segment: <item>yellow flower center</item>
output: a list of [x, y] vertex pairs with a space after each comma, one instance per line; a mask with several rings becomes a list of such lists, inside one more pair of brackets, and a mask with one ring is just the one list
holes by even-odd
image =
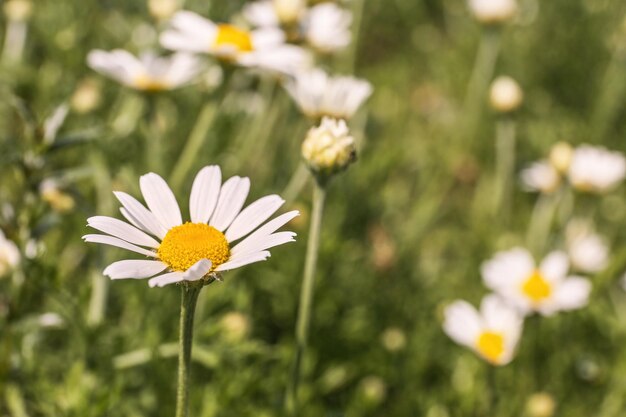
[[165, 82], [161, 80], [156, 79], [146, 74], [141, 74], [134, 78], [133, 83], [134, 88], [144, 91], [155, 92], [166, 90], [171, 87]]
[[504, 344], [504, 336], [500, 333], [485, 331], [478, 337], [476, 348], [481, 355], [491, 363], [498, 363], [505, 349]]
[[522, 290], [525, 295], [532, 300], [533, 303], [539, 303], [550, 296], [552, 292], [551, 286], [542, 275], [538, 270], [535, 270], [526, 281], [522, 284]]
[[187, 223], [171, 228], [163, 239], [157, 251], [159, 259], [169, 265], [172, 270], [179, 271], [185, 271], [202, 259], [209, 259], [212, 263], [211, 271], [228, 260], [230, 256], [230, 250], [228, 242], [223, 234], [213, 227], [203, 223]]
[[214, 47], [222, 47], [227, 46], [235, 48], [237, 52], [249, 52], [253, 50], [252, 40], [249, 32], [228, 24], [220, 24], [218, 27], [218, 31], [214, 43]]

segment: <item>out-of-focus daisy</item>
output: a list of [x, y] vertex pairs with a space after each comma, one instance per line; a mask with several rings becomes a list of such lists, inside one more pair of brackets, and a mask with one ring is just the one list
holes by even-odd
[[497, 296], [492, 294], [483, 298], [479, 312], [470, 304], [465, 301], [458, 300], [447, 306], [444, 312], [444, 320], [443, 327], [446, 334], [458, 344], [468, 347], [484, 359], [494, 365], [507, 365], [512, 359], [522, 331], [523, 320], [517, 311], [507, 305]]
[[561, 183], [561, 177], [556, 169], [552, 165], [545, 161], [540, 161], [532, 164], [528, 167], [522, 170], [520, 175], [523, 186], [530, 191], [535, 191], [547, 194], [551, 193], [557, 190]]
[[339, 119], [349, 119], [372, 93], [372, 87], [370, 83], [364, 80], [349, 76], [331, 76], [321, 69], [313, 69], [298, 73], [291, 79], [286, 82], [285, 87], [288, 92], [304, 114], [313, 119], [317, 119], [327, 116]]
[[468, 3], [470, 10], [476, 20], [483, 24], [499, 24], [504, 23], [512, 19], [517, 11], [517, 4], [515, 0], [469, 0]]
[[[261, 27], [276, 27], [283, 26], [294, 35], [289, 38], [298, 42], [304, 41], [316, 50], [323, 53], [331, 53], [342, 49], [349, 45], [351, 38], [350, 26], [352, 21], [352, 16], [351, 12], [342, 8], [335, 3], [327, 2], [319, 4], [307, 9], [301, 0], [263, 0], [247, 4], [243, 10], [244, 18], [254, 26]], [[295, 34], [293, 31], [295, 25]]]
[[301, 69], [311, 67], [311, 56], [301, 48], [294, 45], [285, 44], [285, 35], [280, 29], [272, 27], [266, 27], [251, 31], [229, 24], [218, 24], [190, 11], [179, 11], [171, 19], [169, 29], [162, 33], [160, 40], [163, 47], [172, 50], [195, 53], [209, 54], [225, 61], [248, 67], [255, 67], [285, 74], [291, 74]]
[[567, 276], [569, 265], [568, 255], [560, 251], [551, 252], [537, 267], [532, 256], [525, 248], [515, 248], [510, 250], [497, 253], [493, 258], [483, 264], [481, 270], [484, 283], [525, 314], [537, 311], [543, 315], [551, 315], [558, 311], [578, 309], [587, 304], [591, 286], [589, 280], [575, 276]]
[[626, 176], [626, 159], [622, 153], [615, 151], [610, 151], [603, 147], [592, 146], [588, 145], [581, 145], [574, 150], [568, 172], [569, 179], [572, 185], [578, 190], [591, 192], [602, 193], [610, 190], [617, 186]]
[[5, 237], [4, 233], [0, 229], [0, 277], [8, 273], [14, 269], [19, 263], [21, 258], [20, 253], [16, 245], [10, 240]]
[[573, 221], [568, 224], [566, 231], [566, 235], [567, 251], [572, 265], [575, 269], [583, 272], [594, 273], [603, 270], [607, 265], [609, 253], [609, 248], [603, 239], [598, 235], [592, 231], [590, 226], [584, 222], [580, 221]]
[[154, 92], [178, 88], [192, 81], [202, 69], [199, 60], [191, 54], [177, 53], [167, 57], [160, 57], [150, 53], [144, 53], [138, 58], [124, 50], [117, 49], [112, 51], [95, 50], [90, 52], [87, 57], [88, 64], [92, 69], [117, 81], [124, 85], [137, 90]]
[[129, 223], [111, 217], [97, 216], [88, 219], [89, 226], [106, 234], [90, 234], [82, 237], [85, 241], [116, 246], [146, 256], [151, 259], [117, 261], [108, 266], [103, 273], [113, 279], [148, 278], [151, 287], [186, 281], [195, 281], [216, 277], [219, 272], [235, 269], [248, 264], [265, 260], [271, 255], [268, 249], [294, 240], [295, 232], [275, 232], [279, 228], [298, 215], [297, 210], [285, 213], [264, 224], [279, 208], [285, 202], [278, 195], [271, 195], [260, 198], [242, 210], [250, 185], [249, 179], [235, 176], [221, 184], [221, 169], [217, 166], [206, 166], [198, 173], [193, 183], [189, 204], [191, 221], [183, 222], [179, 207], [172, 191], [161, 177], [153, 172], [140, 177], [140, 188], [148, 208], [126, 193], [114, 192], [123, 207], [119, 210]]

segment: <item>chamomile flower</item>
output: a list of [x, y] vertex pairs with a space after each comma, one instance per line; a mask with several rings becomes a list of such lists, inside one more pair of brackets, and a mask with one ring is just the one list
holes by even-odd
[[115, 262], [107, 267], [103, 273], [113, 279], [137, 279], [153, 277], [148, 281], [151, 287], [186, 281], [195, 281], [217, 277], [222, 272], [267, 259], [271, 255], [267, 249], [293, 241], [296, 233], [275, 231], [298, 215], [297, 210], [285, 213], [265, 223], [280, 207], [284, 202], [278, 195], [271, 195], [260, 198], [242, 210], [250, 185], [249, 179], [235, 176], [221, 184], [221, 169], [217, 166], [208, 166], [200, 170], [193, 183], [189, 202], [190, 212], [190, 221], [183, 221], [181, 212], [173, 193], [165, 181], [158, 174], [150, 173], [140, 177], [140, 188], [148, 208], [128, 194], [121, 192], [114, 193], [122, 205], [121, 212], [128, 222], [105, 216], [96, 216], [88, 219], [87, 225], [105, 234], [90, 234], [83, 236], [84, 241], [115, 246], [143, 255], [150, 259], [132, 259]]
[[561, 183], [561, 177], [556, 169], [549, 163], [545, 161], [533, 162], [529, 167], [522, 170], [520, 175], [523, 186], [528, 190], [548, 194], [557, 190]]
[[0, 231], [0, 277], [8, 273], [14, 269], [19, 263], [21, 258], [20, 253], [16, 245], [11, 240], [7, 239], [2, 231]]
[[479, 311], [466, 301], [458, 300], [447, 306], [444, 312], [444, 319], [443, 328], [446, 334], [458, 344], [468, 347], [485, 360], [494, 365], [506, 365], [512, 360], [523, 328], [523, 320], [517, 311], [506, 304], [496, 295], [492, 294], [483, 298]]
[[179, 11], [171, 19], [169, 29], [162, 33], [160, 40], [163, 47], [171, 50], [212, 55], [224, 61], [247, 67], [264, 69], [284, 74], [290, 74], [301, 69], [311, 67], [311, 56], [299, 46], [285, 44], [285, 34], [279, 28], [267, 27], [251, 31], [231, 24], [219, 24], [190, 11]]
[[574, 150], [569, 167], [568, 174], [569, 180], [576, 189], [589, 192], [602, 193], [609, 191], [617, 186], [626, 176], [626, 159], [622, 153], [615, 151], [610, 151], [603, 147], [587, 145], [581, 145]]
[[319, 119], [325, 116], [341, 119], [348, 119], [353, 116], [360, 106], [373, 92], [371, 84], [364, 80], [349, 76], [331, 76], [321, 69], [313, 69], [298, 73], [291, 79], [286, 82], [285, 88], [304, 114], [313, 119]]
[[138, 58], [125, 50], [117, 49], [112, 51], [94, 50], [89, 53], [87, 57], [88, 64], [92, 69], [117, 81], [124, 85], [137, 90], [153, 92], [175, 89], [192, 81], [200, 72], [202, 68], [198, 59], [190, 54], [182, 53], [177, 53], [167, 57], [160, 57], [150, 53], [144, 53]]
[[559, 311], [572, 310], [580, 308], [587, 304], [591, 286], [589, 280], [575, 276], [567, 276], [569, 265], [568, 257], [566, 253], [559, 251], [552, 252], [537, 266], [532, 256], [525, 248], [515, 248], [510, 250], [497, 253], [493, 258], [483, 264], [481, 270], [483, 279], [487, 287], [493, 290], [525, 314], [538, 312], [546, 316], [551, 315]]

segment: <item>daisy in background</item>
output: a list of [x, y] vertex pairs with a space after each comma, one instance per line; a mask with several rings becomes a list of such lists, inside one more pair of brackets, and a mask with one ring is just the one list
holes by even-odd
[[342, 8], [335, 3], [327, 2], [321, 3], [308, 8], [303, 0], [263, 0], [250, 3], [243, 7], [243, 17], [252, 25], [258, 27], [283, 27], [290, 35], [290, 40], [297, 42], [304, 42], [320, 53], [332, 53], [342, 50], [350, 44], [351, 36], [350, 26], [352, 22], [352, 16], [351, 12]]
[[297, 73], [294, 77], [286, 81], [285, 88], [303, 113], [307, 116], [316, 120], [326, 116], [338, 119], [350, 119], [361, 105], [373, 92], [372, 86], [368, 81], [349, 76], [331, 76], [321, 69], [316, 68]]
[[546, 194], [550, 194], [556, 191], [561, 186], [561, 176], [557, 170], [547, 161], [541, 161], [533, 163], [522, 171], [520, 175], [522, 184], [526, 190]]
[[503, 302], [498, 296], [492, 294], [483, 298], [479, 311], [466, 301], [458, 300], [445, 307], [443, 328], [445, 333], [458, 344], [468, 347], [481, 357], [493, 365], [506, 365], [512, 360], [523, 328], [523, 320], [519, 313]]
[[124, 50], [118, 49], [112, 51], [94, 50], [87, 55], [87, 63], [94, 70], [119, 82], [124, 85], [137, 90], [151, 92], [155, 92], [175, 89], [193, 81], [202, 70], [202, 66], [197, 58], [192, 55], [184, 53], [178, 53], [165, 57], [160, 57], [152, 53], [145, 53], [137, 57]]
[[298, 215], [297, 210], [285, 213], [265, 223], [285, 202], [277, 195], [271, 195], [260, 198], [242, 210], [250, 187], [249, 179], [236, 176], [230, 178], [222, 184], [219, 166], [208, 166], [200, 170], [193, 183], [189, 202], [190, 212], [190, 221], [183, 221], [179, 207], [173, 193], [165, 181], [158, 174], [150, 173], [140, 177], [140, 188], [148, 208], [128, 194], [121, 192], [114, 193], [122, 205], [121, 212], [128, 222], [105, 216], [96, 216], [88, 219], [87, 225], [105, 234], [90, 234], [83, 236], [84, 241], [115, 246], [143, 255], [150, 259], [132, 259], [115, 262], [107, 267], [103, 273], [113, 279], [139, 279], [153, 277], [148, 282], [151, 287], [160, 287], [177, 282], [217, 279], [220, 272], [234, 269], [253, 263], [265, 260], [271, 255], [268, 249], [294, 240], [295, 233], [275, 231]]
[[569, 262], [567, 254], [560, 251], [555, 251], [547, 255], [538, 267], [529, 251], [520, 247], [497, 253], [494, 257], [483, 264], [481, 270], [483, 279], [486, 286], [500, 295], [505, 300], [513, 305], [526, 315], [535, 312], [548, 316], [560, 311], [579, 309], [587, 304], [592, 284], [586, 279], [576, 276], [568, 276]]
[[601, 271], [606, 268], [608, 262], [609, 252], [609, 248], [601, 236], [593, 232], [591, 225], [584, 221], [580, 220], [573, 220], [568, 223], [566, 230], [566, 241], [567, 251], [573, 268], [580, 271], [590, 273], [596, 273]]
[[468, 5], [471, 13], [478, 22], [485, 25], [493, 25], [506, 23], [514, 17], [518, 8], [516, 0], [469, 0]]
[[4, 233], [0, 229], [0, 277], [4, 276], [16, 268], [19, 263], [21, 259], [20, 253], [15, 243], [5, 237]]
[[291, 74], [297, 71], [311, 66], [312, 58], [307, 52], [298, 46], [285, 44], [285, 33], [277, 28], [268, 27], [251, 31], [229, 24], [219, 24], [190, 11], [179, 11], [171, 19], [167, 30], [161, 34], [160, 41], [164, 48], [176, 51], [213, 55], [220, 60], [242, 66], [262, 69], [283, 74]]
[[597, 193], [605, 193], [615, 188], [626, 177], [626, 159], [622, 153], [615, 151], [610, 151], [603, 147], [587, 145], [582, 145], [574, 149], [568, 171], [568, 178], [573, 187], [581, 191]]

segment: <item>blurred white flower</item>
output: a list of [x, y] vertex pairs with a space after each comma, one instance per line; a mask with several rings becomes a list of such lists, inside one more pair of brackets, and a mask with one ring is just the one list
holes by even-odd
[[176, 53], [167, 57], [159, 57], [151, 53], [145, 53], [138, 58], [124, 50], [117, 49], [110, 52], [99, 50], [91, 51], [87, 57], [88, 64], [92, 69], [117, 81], [124, 85], [138, 90], [154, 92], [173, 89], [184, 85], [192, 81], [200, 72], [202, 68], [198, 59], [192, 55], [183, 53]]
[[372, 93], [372, 87], [370, 83], [364, 80], [349, 76], [330, 76], [323, 70], [317, 68], [306, 71], [300, 72], [286, 82], [285, 87], [288, 92], [304, 114], [311, 118], [316, 119], [326, 116], [342, 119], [349, 119]]
[[607, 265], [609, 254], [609, 247], [600, 236], [593, 232], [589, 224], [582, 221], [571, 221], [568, 225], [566, 231], [566, 238], [567, 250], [572, 266], [576, 269], [583, 272], [594, 273], [603, 270]]
[[162, 20], [167, 20], [179, 9], [180, 5], [178, 0], [148, 0], [148, 8], [149, 12], [155, 19]]
[[483, 24], [499, 24], [504, 23], [512, 19], [517, 11], [517, 4], [515, 0], [469, 0], [468, 3], [470, 10], [476, 20]]
[[492, 82], [490, 90], [490, 103], [494, 110], [503, 113], [508, 113], [517, 110], [521, 105], [523, 101], [523, 91], [517, 82], [512, 78], [508, 76], [499, 76]]
[[16, 245], [5, 237], [4, 233], [0, 229], [0, 277], [12, 271], [19, 263], [21, 258], [20, 253]]
[[517, 311], [504, 303], [497, 295], [492, 294], [483, 298], [479, 312], [470, 304], [462, 300], [457, 300], [445, 308], [443, 328], [446, 334], [458, 344], [468, 347], [484, 359], [494, 365], [506, 365], [512, 360], [522, 331], [523, 320]]
[[524, 188], [530, 191], [535, 191], [547, 194], [556, 191], [561, 183], [561, 177], [555, 168], [550, 164], [545, 161], [533, 162], [529, 167], [522, 170], [520, 175]]
[[250, 187], [250, 179], [233, 176], [222, 184], [221, 169], [217, 166], [207, 166], [199, 171], [193, 183], [189, 203], [190, 221], [183, 222], [179, 206], [173, 193], [165, 181], [155, 173], [144, 174], [140, 179], [140, 188], [148, 208], [128, 194], [121, 192], [114, 193], [123, 206], [120, 210], [129, 223], [105, 215], [88, 218], [88, 226], [104, 233], [83, 235], [84, 241], [119, 247], [146, 256], [151, 259], [130, 259], [112, 263], [102, 273], [113, 279], [137, 279], [153, 277], [148, 282], [151, 287], [187, 281], [198, 281], [212, 277], [219, 278], [218, 273], [265, 260], [270, 256], [269, 248], [294, 241], [295, 232], [275, 232], [300, 213], [292, 211], [267, 221], [285, 202], [278, 195], [271, 195], [260, 198], [242, 210]]
[[560, 173], [564, 174], [568, 172], [571, 162], [573, 154], [573, 150], [570, 144], [566, 142], [558, 142], [551, 147], [549, 156], [549, 160], [552, 166]]
[[614, 188], [623, 180], [626, 175], [626, 159], [622, 153], [615, 151], [610, 151], [603, 147], [587, 145], [581, 145], [574, 150], [568, 173], [569, 179], [572, 185], [578, 190], [583, 191], [601, 193], [606, 192]]
[[546, 316], [551, 315], [559, 311], [578, 309], [586, 305], [591, 289], [591, 283], [585, 278], [574, 276], [567, 276], [569, 265], [568, 255], [560, 251], [551, 252], [537, 267], [532, 256], [525, 248], [515, 248], [510, 250], [497, 253], [493, 258], [483, 264], [481, 270], [482, 276], [486, 286], [502, 296], [508, 302], [515, 306], [526, 315], [536, 311]]
[[58, 328], [64, 326], [64, 320], [59, 314], [51, 312], [46, 313], [42, 314], [38, 317], [38, 323], [41, 327], [52, 328]]
[[339, 120], [327, 117], [324, 117], [319, 127], [315, 127], [311, 128], [302, 144], [302, 155], [310, 169], [316, 173], [320, 173], [324, 175], [330, 175], [343, 170], [355, 159], [356, 151], [354, 141], [344, 120]]
[[172, 50], [195, 53], [209, 54], [223, 60], [247, 67], [254, 67], [284, 74], [290, 74], [311, 66], [312, 60], [311, 56], [303, 49], [294, 45], [285, 44], [285, 35], [280, 29], [273, 27], [266, 27], [251, 31], [228, 24], [217, 24], [195, 13], [187, 11], [178, 11], [171, 20], [169, 29], [160, 35], [160, 41], [163, 47]]

